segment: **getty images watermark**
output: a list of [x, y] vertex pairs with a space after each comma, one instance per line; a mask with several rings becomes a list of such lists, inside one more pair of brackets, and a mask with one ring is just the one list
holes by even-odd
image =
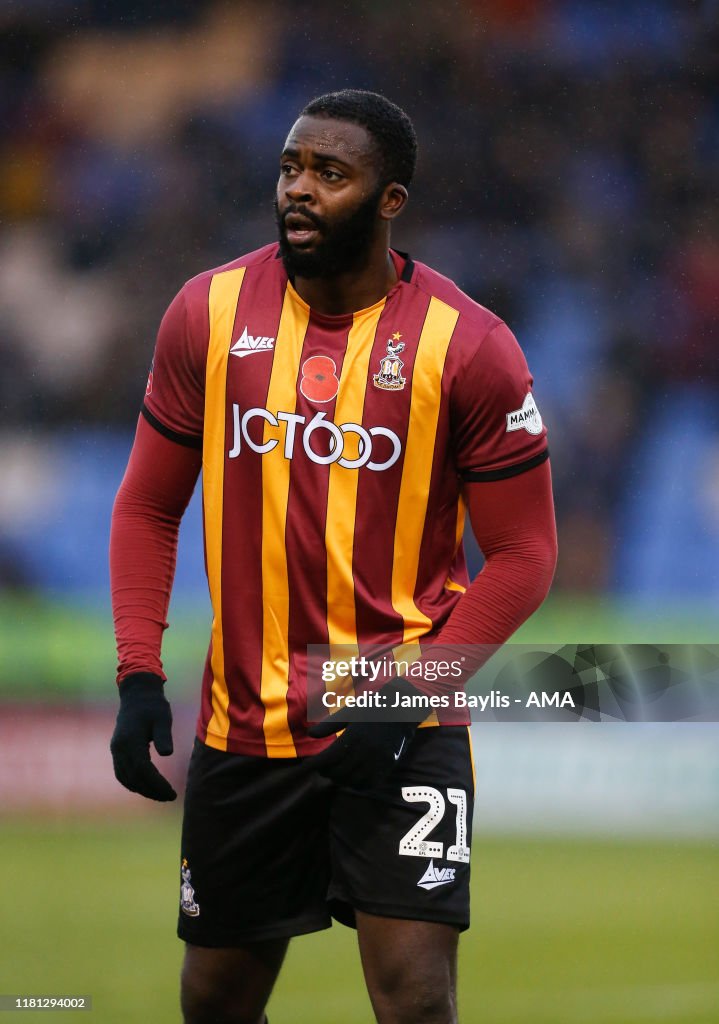
[[[359, 651], [351, 646], [308, 646], [308, 720], [318, 721], [330, 714], [352, 709], [353, 717], [369, 720], [422, 719], [434, 713], [440, 721], [452, 724], [470, 721], [719, 721], [719, 645], [633, 644], [507, 645], [499, 646], [427, 645], [421, 654], [417, 646]], [[419, 692], [410, 696], [382, 688], [397, 676], [411, 681]]]

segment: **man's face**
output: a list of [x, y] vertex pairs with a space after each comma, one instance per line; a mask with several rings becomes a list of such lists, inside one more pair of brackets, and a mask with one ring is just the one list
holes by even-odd
[[327, 277], [361, 268], [367, 263], [371, 245], [381, 220], [379, 215], [380, 201], [384, 193], [377, 176], [377, 155], [372, 138], [361, 125], [328, 118], [303, 116], [293, 126], [283, 149], [275, 206], [281, 255], [289, 277]]

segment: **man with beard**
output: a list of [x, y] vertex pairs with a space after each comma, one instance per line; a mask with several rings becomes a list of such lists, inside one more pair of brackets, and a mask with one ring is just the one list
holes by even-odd
[[[119, 655], [120, 708], [112, 748], [116, 776], [124, 786], [153, 800], [173, 800], [176, 793], [149, 760], [150, 741], [163, 756], [173, 749], [160, 654], [180, 521], [202, 466], [206, 565], [214, 616], [185, 800], [178, 935], [186, 942], [181, 998], [186, 1023], [260, 1024], [291, 937], [329, 927], [333, 918], [357, 928], [363, 970], [377, 1021], [389, 1024], [452, 1024], [456, 1019], [457, 935], [469, 924], [469, 863], [474, 781], [466, 722], [435, 717], [482, 657], [468, 658], [460, 676], [384, 676], [371, 691], [376, 707], [422, 706], [407, 717], [341, 712], [308, 726], [308, 644], [326, 645], [331, 654], [380, 650], [415, 668], [444, 645], [501, 645], [541, 602], [552, 579], [556, 548], [546, 437], [522, 354], [508, 327], [442, 276], [390, 247], [390, 226], [406, 204], [416, 156], [415, 130], [404, 112], [376, 93], [348, 90], [314, 99], [302, 112], [283, 146], [275, 207], [280, 241], [192, 279], [183, 287], [163, 318], [133, 451], [115, 504], [111, 544], [113, 606]], [[466, 506], [487, 564], [470, 585], [461, 540]]]

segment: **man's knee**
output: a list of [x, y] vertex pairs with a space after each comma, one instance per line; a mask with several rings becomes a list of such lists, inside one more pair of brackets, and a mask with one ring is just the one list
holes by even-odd
[[456, 1024], [456, 1007], [453, 987], [449, 978], [426, 979], [418, 982], [416, 978], [400, 981], [396, 980], [391, 984], [385, 985], [375, 983], [372, 999], [379, 1024]]
[[184, 1024], [261, 1024], [264, 1020], [264, 1003], [255, 999], [237, 983], [237, 979], [227, 979], [221, 982], [213, 975], [190, 966], [184, 965], [181, 977], [181, 1002]]
[[285, 944], [264, 950], [258, 957], [256, 950], [211, 950], [188, 946], [181, 974], [181, 1005], [185, 1024], [264, 1024], [265, 1016], [264, 1010], [284, 955]]

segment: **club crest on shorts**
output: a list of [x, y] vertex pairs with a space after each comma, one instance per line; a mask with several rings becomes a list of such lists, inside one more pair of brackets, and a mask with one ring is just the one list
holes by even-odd
[[398, 354], [403, 351], [405, 347], [404, 343], [400, 342], [401, 334], [396, 331], [387, 342], [387, 354], [381, 358], [379, 372], [373, 376], [374, 385], [380, 389], [393, 391], [403, 389], [407, 380], [400, 373], [404, 364]]
[[200, 906], [196, 903], [194, 889], [191, 883], [191, 874], [187, 860], [183, 858], [181, 870], [182, 879], [181, 888], [181, 896], [180, 905], [182, 912], [188, 916], [195, 917], [200, 915]]

